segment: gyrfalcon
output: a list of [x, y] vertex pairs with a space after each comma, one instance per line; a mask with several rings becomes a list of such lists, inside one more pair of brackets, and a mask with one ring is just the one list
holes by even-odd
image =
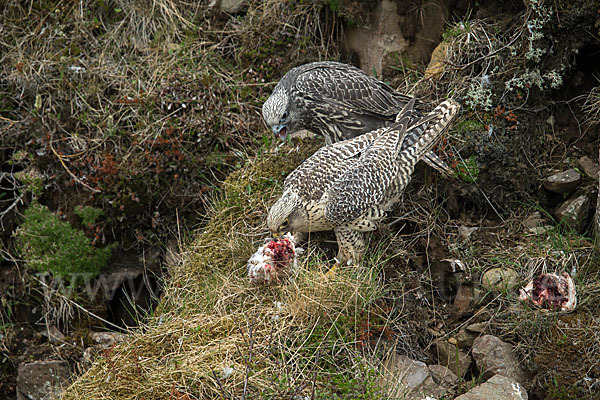
[[[319, 135], [325, 136], [326, 145], [348, 139], [373, 130], [391, 125], [394, 121], [397, 115], [412, 98], [396, 91], [384, 83], [368, 75], [356, 67], [338, 62], [325, 61], [305, 64], [292, 69], [285, 74], [262, 107], [263, 118], [276, 137], [286, 140], [289, 134], [305, 129]], [[450, 169], [438, 156], [431, 152], [425, 155], [425, 161], [433, 167], [445, 173], [449, 173]], [[415, 137], [408, 137], [408, 141], [412, 141]]]
[[[322, 147], [285, 178], [282, 195], [271, 208], [267, 217], [268, 228], [275, 234], [284, 232], [301, 233], [330, 230], [335, 232], [339, 246], [338, 261], [343, 262], [350, 260], [358, 262], [364, 251], [363, 233], [377, 229], [377, 222], [382, 219], [393, 204], [399, 201], [402, 192], [410, 180], [415, 165], [433, 146], [458, 112], [460, 106], [453, 100], [444, 101], [430, 113], [422, 117], [415, 114], [414, 100], [410, 100], [397, 116], [396, 121], [386, 128], [380, 128], [357, 137]], [[415, 139], [408, 141], [409, 136]]]

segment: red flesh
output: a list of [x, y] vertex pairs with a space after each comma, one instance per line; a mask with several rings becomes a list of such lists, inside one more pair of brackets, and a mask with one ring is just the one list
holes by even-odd
[[274, 240], [268, 243], [267, 248], [273, 252], [273, 263], [275, 267], [280, 268], [284, 267], [292, 258], [294, 254], [294, 250], [288, 238], [284, 238], [282, 239]]

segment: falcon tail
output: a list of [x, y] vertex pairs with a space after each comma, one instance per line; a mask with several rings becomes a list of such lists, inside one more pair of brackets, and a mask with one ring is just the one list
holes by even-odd
[[[434, 153], [428, 153], [436, 142], [448, 127], [457, 114], [460, 108], [459, 104], [452, 99], [448, 99], [440, 104], [426, 116], [412, 124], [408, 129], [409, 131], [416, 130], [422, 130], [422, 132], [416, 140], [409, 146], [403, 149], [400, 154], [401, 158], [407, 157], [407, 159], [414, 160], [416, 159], [415, 163], [426, 155], [428, 156]], [[428, 157], [429, 161], [439, 161], [440, 166], [447, 168], [446, 164], [436, 156], [437, 160], [431, 160], [431, 157]]]

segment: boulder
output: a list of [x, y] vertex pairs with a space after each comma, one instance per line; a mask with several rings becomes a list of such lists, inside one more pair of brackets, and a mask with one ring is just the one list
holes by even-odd
[[400, 25], [400, 16], [398, 15], [397, 2], [390, 0], [383, 0], [378, 3], [371, 15], [371, 22], [368, 27], [363, 27], [355, 26], [346, 30], [346, 45], [350, 49], [358, 54], [360, 61], [360, 68], [369, 74], [376, 73], [378, 77], [382, 75], [383, 65], [386, 55], [393, 53], [400, 53], [406, 50], [409, 44], [402, 33]]
[[493, 268], [485, 272], [482, 278], [482, 285], [485, 289], [493, 291], [503, 291], [510, 290], [518, 285], [519, 279], [518, 273], [514, 270], [510, 268], [503, 268], [499, 267], [497, 268]]
[[435, 343], [440, 364], [445, 366], [448, 368], [459, 377], [463, 377], [469, 368], [472, 360], [471, 357], [458, 349], [456, 344], [452, 344], [445, 340], [437, 339]]
[[503, 375], [523, 384], [526, 380], [524, 372], [521, 368], [518, 360], [514, 353], [511, 345], [492, 335], [485, 335], [475, 339], [472, 349], [472, 355], [475, 360], [477, 367], [484, 378], [489, 378], [497, 374]]
[[62, 391], [67, 385], [71, 376], [71, 371], [68, 362], [59, 360], [53, 361], [39, 361], [28, 363], [21, 363], [18, 368], [17, 385], [17, 400], [39, 400], [58, 399]]
[[507, 377], [500, 375], [495, 375], [484, 383], [475, 387], [468, 392], [455, 398], [455, 400], [528, 400], [528, 395], [524, 388], [517, 382]]
[[576, 197], [570, 198], [560, 205], [555, 212], [557, 219], [571, 228], [575, 230], [580, 230], [582, 227], [589, 211], [590, 201], [587, 195], [583, 194]]
[[575, 189], [579, 184], [581, 180], [581, 177], [579, 173], [573, 169], [570, 169], [557, 174], [555, 174], [550, 176], [544, 180], [543, 185], [547, 190], [557, 193], [566, 193], [571, 191]]

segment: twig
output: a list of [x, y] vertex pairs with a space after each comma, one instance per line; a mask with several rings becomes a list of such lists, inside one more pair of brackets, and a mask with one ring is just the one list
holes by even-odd
[[64, 162], [60, 154], [56, 151], [52, 145], [52, 135], [49, 142], [49, 146], [54, 155], [56, 156], [63, 167], [74, 180], [93, 192], [96, 193], [100, 193], [101, 191], [97, 189], [91, 187], [84, 182], [82, 181], [75, 175], [71, 172]]
[[5, 215], [9, 213], [12, 209], [16, 207], [19, 202], [23, 203], [22, 202], [22, 198], [23, 198], [25, 194], [23, 192], [18, 198], [13, 201], [11, 205], [1, 212], [0, 213], [0, 225], [4, 231], [3, 219]]
[[224, 399], [226, 395], [229, 400], [231, 397], [231, 396], [226, 390], [223, 386], [220, 380], [216, 374], [214, 370], [211, 371], [211, 372], [214, 377], [215, 378], [220, 389], [223, 397]]

